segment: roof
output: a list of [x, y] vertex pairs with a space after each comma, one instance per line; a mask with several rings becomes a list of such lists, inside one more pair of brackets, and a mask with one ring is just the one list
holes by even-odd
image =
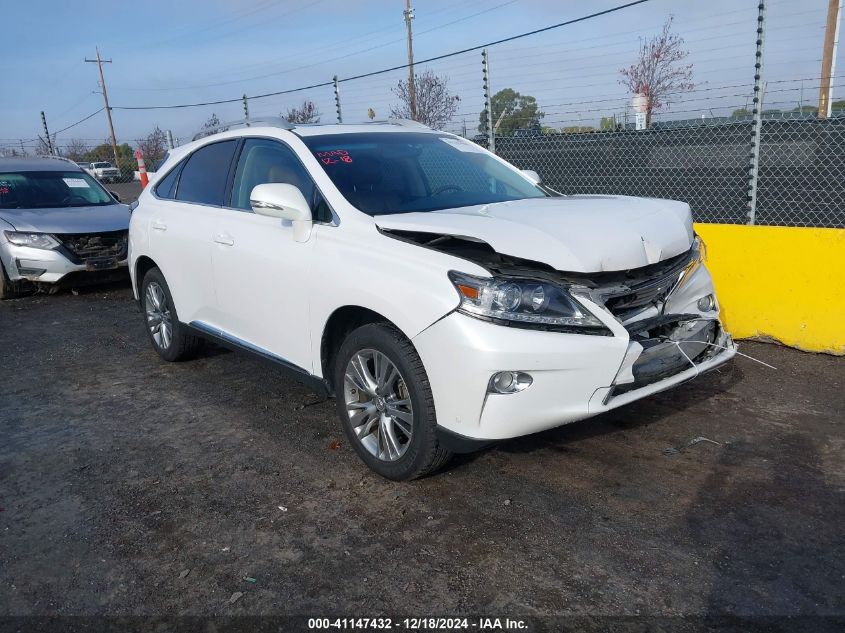
[[302, 137], [332, 134], [363, 133], [383, 132], [388, 133], [402, 132], [427, 133], [443, 133], [420, 124], [406, 125], [389, 121], [381, 122], [354, 124], [320, 124], [298, 125], [291, 131]]
[[244, 119], [220, 124], [219, 131], [211, 134], [200, 132], [192, 137], [192, 142], [197, 141], [228, 132], [236, 132], [228, 136], [241, 136], [253, 133], [262, 128], [291, 131], [301, 137], [331, 134], [360, 133], [377, 131], [380, 132], [393, 132], [410, 131], [434, 133], [438, 132], [423, 124], [412, 120], [395, 118], [391, 119], [354, 124], [341, 124], [337, 123], [327, 124], [293, 124], [279, 117], [256, 117], [258, 118]]
[[52, 171], [81, 171], [81, 168], [75, 163], [67, 159], [52, 157], [10, 157], [8, 158], [0, 158], [0, 172]]

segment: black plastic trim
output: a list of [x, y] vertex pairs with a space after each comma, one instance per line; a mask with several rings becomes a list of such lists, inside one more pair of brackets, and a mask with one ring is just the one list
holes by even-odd
[[481, 450], [500, 441], [501, 440], [471, 438], [438, 426], [436, 429], [436, 433], [440, 446], [453, 453], [469, 453]]
[[224, 332], [215, 330], [203, 324], [193, 322], [185, 325], [195, 334], [229, 349], [239, 352], [245, 352], [256, 358], [266, 361], [283, 370], [289, 375], [309, 387], [321, 397], [329, 399], [333, 394], [326, 380], [309, 372], [305, 369], [267, 351], [253, 346], [228, 335]]

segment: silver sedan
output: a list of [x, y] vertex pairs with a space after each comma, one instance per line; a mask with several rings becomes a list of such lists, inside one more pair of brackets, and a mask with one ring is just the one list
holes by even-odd
[[53, 287], [72, 278], [81, 283], [109, 276], [126, 266], [129, 209], [76, 164], [60, 158], [0, 158], [0, 299], [11, 298], [28, 289], [40, 286]]

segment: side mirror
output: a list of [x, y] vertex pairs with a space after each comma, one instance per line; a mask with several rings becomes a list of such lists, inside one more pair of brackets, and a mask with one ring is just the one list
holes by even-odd
[[119, 203], [123, 202], [122, 201], [121, 198], [116, 192], [109, 190], [109, 194]]
[[541, 184], [541, 179], [539, 175], [536, 171], [532, 170], [521, 170], [524, 175], [533, 181], [537, 184]]
[[253, 211], [257, 214], [291, 221], [294, 229], [294, 239], [298, 242], [305, 242], [309, 239], [312, 226], [312, 214], [309, 206], [301, 191], [295, 185], [280, 183], [266, 183], [255, 186], [250, 195], [250, 204]]

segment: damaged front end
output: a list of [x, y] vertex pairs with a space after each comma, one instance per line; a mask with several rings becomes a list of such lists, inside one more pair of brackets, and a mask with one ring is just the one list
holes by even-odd
[[576, 299], [585, 299], [605, 312], [603, 319], [608, 322], [615, 336], [628, 336], [629, 344], [619, 370], [603, 400], [605, 405], [613, 398], [659, 382], [692, 369], [697, 376], [702, 366], [712, 368], [716, 364], [708, 362], [723, 353], [735, 349], [730, 337], [722, 328], [711, 278], [703, 263], [705, 256], [703, 243], [697, 237], [690, 249], [678, 255], [650, 265], [629, 270], [580, 273], [558, 271], [543, 263], [514, 257], [497, 252], [487, 243], [468, 237], [382, 229], [386, 235], [471, 261], [486, 269], [497, 279], [529, 279], [560, 285]]

